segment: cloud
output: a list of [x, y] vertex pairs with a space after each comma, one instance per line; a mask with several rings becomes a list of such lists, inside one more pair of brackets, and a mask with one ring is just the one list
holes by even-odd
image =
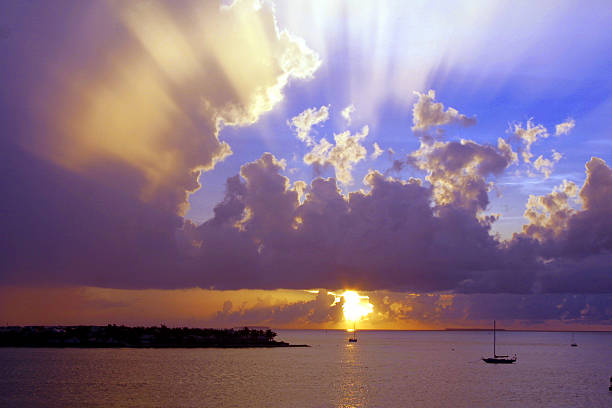
[[592, 157], [586, 165], [586, 179], [579, 193], [583, 208], [575, 214], [568, 222], [568, 229], [560, 243], [562, 248], [558, 248], [571, 256], [609, 254], [612, 250], [612, 219], [608, 216], [612, 210], [612, 171], [605, 161], [599, 158]]
[[565, 135], [570, 133], [571, 130], [575, 127], [575, 123], [574, 119], [570, 118], [569, 118], [564, 122], [556, 125], [555, 130], [555, 136]]
[[612, 250], [612, 221], [609, 220], [608, 211], [612, 211], [612, 205], [609, 200], [612, 195], [612, 171], [602, 159], [594, 157], [586, 164], [586, 179], [578, 194], [582, 204], [582, 209], [573, 210], [568, 200], [576, 195], [577, 188], [574, 183], [565, 181], [551, 193], [542, 197], [531, 196], [526, 213], [530, 223], [523, 227], [524, 233], [547, 243], [549, 252], [554, 249], [555, 255], [565, 254], [571, 256], [600, 254]]
[[[7, 64], [3, 84], [14, 90], [0, 97], [1, 105], [12, 107], [1, 115], [7, 135], [0, 141], [3, 172], [0, 183], [7, 198], [2, 216], [9, 243], [1, 248], [1, 282], [86, 282], [100, 286], [131, 287], [169, 287], [185, 285], [193, 259], [184, 259], [176, 235], [183, 222], [189, 194], [199, 188], [198, 176], [231, 153], [231, 147], [218, 139], [223, 127], [248, 125], [282, 100], [284, 87], [293, 79], [308, 79], [320, 65], [320, 58], [299, 39], [277, 27], [273, 9], [265, 4], [256, 9], [250, 1], [237, 1], [221, 8], [217, 2], [182, 1], [180, 5], [155, 2], [95, 3], [72, 2], [15, 8], [15, 42], [11, 38], [2, 46], [16, 57]], [[176, 280], [169, 271], [184, 277]], [[40, 38], [45, 38], [45, 47], [40, 47]]]
[[351, 134], [348, 130], [339, 134], [334, 134], [335, 145], [323, 138], [315, 145], [311, 151], [304, 156], [304, 163], [311, 165], [327, 166], [328, 165], [334, 168], [336, 177], [338, 181], [346, 185], [351, 184], [353, 180], [352, 175], [352, 171], [353, 165], [366, 158], [367, 152], [365, 148], [361, 143], [364, 138], [369, 134], [369, 128], [366, 124], [359, 133]]
[[[218, 139], [219, 131], [225, 126], [251, 124], [281, 101], [283, 89], [292, 78], [309, 78], [321, 63], [317, 55], [306, 47], [302, 41], [277, 27], [272, 10], [268, 7], [255, 8], [250, 1], [237, 1], [221, 8], [215, 3], [187, 2], [179, 7], [156, 2], [114, 3], [100, 13], [98, 25], [80, 25], [77, 32], [66, 33], [76, 38], [75, 55], [81, 47], [92, 46], [98, 50], [97, 64], [90, 66], [73, 56], [66, 56], [66, 62], [53, 61], [66, 71], [58, 80], [41, 85], [60, 95], [51, 115], [47, 109], [39, 118], [49, 129], [44, 138], [25, 144], [25, 148], [68, 169], [104, 183], [105, 177], [96, 173], [101, 164], [116, 163], [132, 170], [142, 181], [134, 193], [141, 200], [183, 215], [187, 207], [188, 194], [199, 188], [198, 177], [201, 171], [209, 170], [231, 153], [230, 146]], [[120, 33], [107, 38], [106, 32], [98, 32], [105, 24], [120, 27]], [[50, 6], [39, 13], [52, 12]]]
[[[230, 327], [250, 325], [260, 325], [275, 328], [347, 328], [342, 312], [342, 297], [338, 303], [325, 289], [312, 294], [304, 291], [214, 291], [196, 288], [185, 290], [132, 290], [62, 287], [31, 288], [0, 286], [0, 319], [4, 322], [28, 324], [106, 324], [110, 322], [131, 325], [158, 325], [162, 323], [170, 327]], [[547, 294], [543, 295], [499, 294], [401, 293], [390, 291], [365, 292], [374, 307], [374, 313], [369, 314], [366, 320], [359, 323], [360, 328], [441, 329], [448, 327], [489, 327], [492, 319], [502, 320], [505, 327], [523, 328], [547, 324], [548, 329], [560, 329], [585, 325], [596, 325], [603, 329], [612, 324], [611, 294]]]
[[557, 237], [567, 229], [568, 222], [572, 215], [576, 212], [570, 205], [570, 198], [575, 197], [577, 193], [577, 187], [574, 183], [564, 180], [564, 183], [549, 194], [544, 196], [540, 196], [530, 195], [526, 207], [524, 217], [530, 222], [523, 226], [523, 232], [527, 235], [541, 241], [547, 240]]
[[544, 295], [484, 294], [472, 295], [439, 293], [441, 294], [398, 293], [382, 291], [369, 294], [377, 313], [371, 317], [378, 320], [377, 324], [381, 325], [385, 323], [399, 325], [411, 322], [418, 324], [425, 322], [435, 328], [458, 327], [490, 327], [491, 320], [495, 319], [515, 328], [554, 322], [561, 328], [565, 325], [601, 324], [606, 325], [612, 324], [612, 314], [607, 304], [610, 300], [610, 295], [580, 295], [550, 294]]
[[[551, 294], [540, 295], [492, 294], [401, 293], [390, 291], [367, 292], [375, 312], [368, 315], [367, 320], [359, 322], [361, 327], [408, 328], [489, 327], [491, 320], [495, 319], [515, 328], [522, 328], [555, 322], [558, 328], [598, 324], [603, 326], [612, 324], [612, 312], [609, 308], [610, 295], [600, 294], [583, 295]], [[234, 309], [231, 301], [218, 312], [210, 324], [222, 326], [256, 325], [314, 327], [346, 327], [342, 314], [341, 303], [334, 303], [334, 297], [322, 289], [312, 300], [303, 300], [285, 303], [261, 298], [257, 302], [245, 303]]]
[[[241, 187], [228, 188], [228, 195], [215, 211], [219, 215], [197, 228], [197, 240], [204, 244], [198, 249], [207, 268], [202, 283], [219, 288], [247, 287], [268, 288], [303, 288], [321, 285], [332, 288], [350, 287], [424, 291], [452, 290], [456, 293], [548, 293], [571, 292], [571, 277], [578, 273], [581, 258], [589, 265], [580, 279], [582, 293], [610, 293], [612, 282], [606, 271], [610, 256], [607, 236], [612, 229], [605, 217], [604, 203], [595, 192], [602, 191], [605, 197], [612, 197], [606, 186], [612, 179], [611, 170], [599, 159], [592, 159], [587, 166], [587, 180], [579, 193], [585, 207], [578, 211], [570, 205], [579, 190], [573, 182], [565, 182], [549, 195], [530, 198], [525, 215], [530, 221], [522, 232], [506, 243], [499, 242], [489, 233], [494, 218], [479, 215], [486, 204], [487, 175], [500, 173], [512, 160], [511, 155], [505, 155], [494, 147], [464, 141], [460, 143], [440, 143], [425, 154], [436, 177], [464, 186], [449, 199], [441, 199], [434, 181], [430, 188], [419, 179], [397, 180], [372, 171], [363, 179], [370, 192], [354, 192], [345, 197], [339, 190], [335, 179], [315, 179], [304, 191], [304, 201], [298, 199], [299, 194], [280, 173], [282, 166], [269, 154], [243, 168]], [[574, 234], [586, 235], [584, 228], [593, 229], [593, 225], [604, 225], [594, 231], [596, 239], [582, 239], [574, 243]], [[234, 263], [238, 261], [236, 254], [244, 254], [248, 272]], [[220, 217], [226, 205], [235, 209], [231, 218]], [[579, 243], [583, 246], [568, 250], [571, 246]], [[226, 263], [215, 266], [222, 257]], [[222, 248], [226, 255], [218, 256]]]
[[[268, 153], [242, 167], [240, 174], [227, 179], [225, 198], [214, 209], [214, 217], [198, 226], [186, 221], [177, 233], [180, 217], [163, 219], [158, 210], [146, 205], [133, 209], [133, 200], [90, 185], [86, 179], [77, 184], [78, 174], [63, 186], [53, 182], [61, 168], [26, 169], [33, 174], [47, 176], [32, 179], [23, 168], [12, 175], [28, 183], [9, 190], [8, 214], [30, 214], [19, 223], [5, 222], [7, 234], [11, 238], [2, 258], [2, 283], [46, 282], [117, 287], [200, 287], [222, 289], [256, 289], [329, 287], [381, 290], [469, 293], [571, 293], [578, 289], [583, 293], [612, 293], [609, 271], [612, 227], [609, 219], [612, 190], [612, 172], [602, 159], [592, 158], [587, 165], [587, 178], [579, 193], [584, 207], [572, 210], [571, 202], [579, 187], [568, 181], [550, 195], [531, 200], [526, 213], [530, 221], [522, 232], [503, 244], [491, 234], [492, 219], [479, 216], [487, 201], [479, 194], [488, 187], [484, 178], [501, 170], [512, 160], [492, 146], [450, 142], [432, 146], [427, 156], [442, 169], [439, 177], [465, 184], [465, 191], [441, 201], [435, 186], [418, 179], [398, 180], [372, 170], [365, 177], [366, 190], [342, 195], [335, 178], [317, 178], [309, 184], [293, 182], [281, 174], [286, 164]], [[97, 206], [76, 208], [66, 205], [84, 193]], [[32, 197], [45, 197], [46, 207], [23, 204], [36, 202]], [[23, 159], [6, 157], [8, 167]], [[36, 247], [37, 257], [32, 259], [30, 247]], [[54, 239], [49, 239], [49, 231], [55, 231]]]
[[609, 216], [612, 206], [609, 201], [612, 196], [612, 171], [603, 160], [593, 157], [586, 165], [586, 179], [578, 194], [583, 208], [573, 209], [568, 200], [576, 195], [577, 186], [570, 182], [565, 182], [548, 195], [539, 197], [531, 195], [525, 214], [529, 221], [523, 228], [523, 232], [514, 236], [510, 245], [524, 245], [526, 238], [537, 240], [540, 245], [532, 245], [530, 249], [540, 264], [537, 291], [569, 293], [577, 291], [585, 293], [609, 293], [612, 289], [612, 281], [608, 267], [612, 261], [612, 222]]
[[[529, 119], [526, 123], [524, 128], [521, 123], [516, 123], [510, 126], [509, 133], [522, 144], [519, 148], [524, 163], [530, 165], [537, 171], [544, 174], [545, 178], [549, 178], [552, 173], [554, 166], [564, 155], [554, 150], [551, 159], [545, 158], [540, 154], [532, 164], [533, 153], [531, 151], [532, 145], [541, 139], [548, 138], [550, 135], [545, 127], [540, 124], [534, 125], [533, 119]], [[556, 125], [555, 137], [565, 134], [569, 134], [575, 123], [573, 119], [569, 118], [563, 123]], [[528, 169], [528, 175], [533, 176], [531, 169]]]
[[222, 310], [217, 313], [208, 323], [217, 326], [263, 325], [275, 327], [290, 325], [301, 327], [306, 327], [337, 324], [343, 320], [342, 303], [335, 303], [335, 296], [330, 294], [325, 290], [319, 290], [314, 300], [303, 300], [292, 302], [275, 301], [261, 298], [254, 304], [243, 304], [235, 309], [231, 301], [227, 301]]
[[547, 138], [549, 134], [546, 128], [542, 124], [534, 125], [531, 118], [526, 123], [524, 129], [522, 124], [517, 123], [511, 126], [510, 132], [519, 140], [523, 142], [524, 148], [522, 152], [522, 158], [525, 163], [529, 163], [533, 155], [531, 152], [531, 147], [538, 139]]
[[315, 179], [308, 188], [303, 202], [299, 203], [297, 191], [291, 189], [287, 179], [279, 174], [281, 168], [271, 155], [267, 154], [257, 161], [245, 165], [241, 173], [245, 181], [238, 187], [231, 178], [226, 198], [215, 210], [215, 217], [196, 229], [194, 240], [203, 244], [196, 249], [198, 259], [207, 265], [200, 284], [217, 288], [230, 288], [234, 286], [271, 288], [275, 286], [293, 288], [314, 287], [316, 282], [326, 287], [337, 288], [350, 286], [368, 288], [398, 287], [428, 289], [450, 289], [471, 276], [474, 268], [491, 267], [497, 243], [488, 234], [489, 227], [459, 208], [447, 208], [436, 216], [431, 206], [431, 190], [416, 179], [405, 181], [390, 179], [377, 172], [370, 172], [364, 180], [371, 192], [352, 192], [345, 198], [340, 192], [334, 179]]
[[296, 130], [298, 139], [303, 142], [309, 147], [315, 145], [315, 140], [310, 134], [312, 127], [317, 124], [325, 122], [329, 119], [329, 106], [322, 106], [318, 109], [314, 108], [307, 109], [291, 119], [287, 124]]
[[516, 152], [514, 152], [511, 146], [507, 141], [502, 138], [498, 138], [498, 143], [497, 147], [500, 152], [506, 157], [510, 159], [510, 164], [518, 164], [518, 156]]
[[351, 114], [355, 112], [355, 106], [352, 104], [342, 110], [341, 115], [346, 121], [347, 125], [350, 125], [352, 120]]
[[447, 142], [421, 143], [420, 149], [412, 153], [408, 162], [418, 169], [427, 171], [426, 180], [430, 182], [434, 189], [434, 197], [437, 205], [454, 205], [474, 211], [485, 209], [488, 204], [488, 197], [489, 185], [486, 180], [487, 176], [501, 174], [508, 166], [514, 162], [516, 156], [506, 144], [500, 144], [501, 149], [488, 145], [481, 145], [468, 140]]
[[370, 154], [371, 159], [375, 159], [382, 155], [384, 153], [384, 149], [383, 151], [378, 144], [378, 143], [374, 142], [373, 147], [374, 151]]
[[[338, 181], [346, 185], [353, 184], [352, 169], [355, 164], [366, 158], [367, 154], [366, 148], [360, 143], [369, 134], [369, 128], [366, 124], [361, 131], [353, 134], [348, 130], [338, 134], [334, 134], [334, 144], [330, 143], [326, 138], [322, 138], [317, 142], [310, 132], [313, 126], [329, 120], [329, 106], [322, 106], [318, 109], [313, 107], [302, 112], [286, 123], [296, 130], [298, 139], [311, 148], [310, 152], [306, 153], [303, 159], [304, 163], [315, 166], [315, 171], [319, 172], [321, 168], [329, 166], [333, 167]], [[342, 115], [350, 125], [350, 115], [354, 110], [354, 106], [350, 105], [342, 111]], [[382, 151], [377, 154], [376, 149], [374, 154], [380, 155]]]
[[552, 173], [555, 164], [560, 161], [563, 156], [562, 154], [558, 152], [553, 150], [552, 160], [544, 158], [541, 154], [533, 163], [534, 168], [544, 174], [545, 178], [549, 178]]
[[413, 92], [419, 97], [413, 108], [413, 131], [427, 131], [429, 128], [449, 124], [458, 124], [466, 127], [471, 126], [476, 124], [476, 118], [467, 116], [459, 113], [456, 109], [449, 107], [445, 110], [443, 104], [435, 101], [435, 90], [430, 90], [426, 93]]

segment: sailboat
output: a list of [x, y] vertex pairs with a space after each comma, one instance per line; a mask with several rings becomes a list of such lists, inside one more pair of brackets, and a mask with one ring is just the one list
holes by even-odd
[[493, 335], [494, 334], [493, 348], [494, 354], [493, 352], [493, 357], [483, 357], [482, 360], [487, 363], [492, 364], [511, 364], [517, 361], [516, 353], [512, 358], [507, 355], [496, 355], [496, 323], [494, 319]]
[[353, 333], [353, 337], [351, 337], [347, 340], [350, 342], [357, 342], [356, 333], [355, 323], [354, 321]]
[[571, 347], [576, 347], [578, 346], [576, 342], [575, 341], [575, 333], [572, 332], [572, 340]]

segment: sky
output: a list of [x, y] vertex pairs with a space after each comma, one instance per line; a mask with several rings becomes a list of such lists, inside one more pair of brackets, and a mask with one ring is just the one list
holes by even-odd
[[612, 5], [606, 1], [500, 1], [392, 1], [254, 0], [123, 1], [23, 1], [0, 4], [0, 222], [0, 324], [116, 324], [221, 327], [252, 325], [280, 328], [347, 328], [344, 291], [358, 291], [366, 311], [358, 326], [370, 329], [440, 329], [448, 327], [488, 327], [494, 318], [509, 329], [608, 330], [612, 328], [612, 65]]

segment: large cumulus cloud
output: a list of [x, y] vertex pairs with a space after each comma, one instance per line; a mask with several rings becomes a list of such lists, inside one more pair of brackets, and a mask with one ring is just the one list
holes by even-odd
[[223, 126], [251, 124], [282, 99], [282, 90], [290, 78], [310, 77], [321, 61], [302, 42], [276, 26], [273, 13], [256, 2], [244, 0], [222, 7], [215, 1], [186, 3], [174, 8], [165, 3], [151, 2], [118, 3], [108, 11], [110, 23], [120, 24], [127, 32], [118, 41], [101, 45], [99, 65], [86, 71], [77, 70], [57, 85], [62, 93], [53, 117], [48, 122], [56, 140], [52, 145], [45, 144], [39, 153], [67, 168], [88, 174], [101, 162], [115, 161], [130, 167], [142, 176], [143, 182], [138, 192], [141, 199], [169, 209], [183, 211], [188, 193], [198, 188], [197, 178], [200, 171], [212, 168], [215, 163], [231, 153], [230, 147], [218, 139], [218, 132]]
[[545, 196], [538, 197], [534, 196], [530, 197], [526, 214], [530, 221], [519, 234], [515, 234], [510, 245], [526, 240], [534, 240], [533, 245], [543, 263], [541, 280], [542, 290], [552, 292], [591, 292], [610, 293], [612, 289], [612, 225], [612, 211], [612, 170], [601, 158], [592, 157], [586, 165], [586, 179], [578, 194], [583, 207], [577, 210], [571, 207], [569, 202], [572, 196], [576, 195], [576, 186], [566, 181], [555, 191]]
[[[240, 174], [227, 179], [225, 199], [214, 208], [215, 216], [198, 227], [187, 221], [178, 235], [181, 245], [175, 248], [163, 232], [172, 226], [152, 225], [149, 247], [142, 249], [141, 258], [95, 258], [100, 266], [77, 275], [67, 271], [60, 279], [78, 283], [125, 286], [197, 286], [221, 289], [254, 288], [306, 288], [310, 287], [380, 289], [484, 293], [610, 293], [610, 258], [608, 208], [612, 170], [600, 159], [592, 159], [587, 166], [587, 179], [580, 192], [585, 207], [575, 210], [562, 204], [576, 188], [568, 183], [552, 195], [554, 199], [537, 201], [550, 214], [544, 217], [533, 215], [531, 224], [507, 242], [499, 242], [490, 232], [494, 217], [483, 216], [479, 210], [482, 204], [478, 194], [461, 200], [439, 201], [435, 194], [436, 186], [417, 179], [396, 180], [372, 170], [364, 179], [369, 191], [358, 191], [343, 196], [334, 178], [317, 178], [308, 186], [292, 184], [282, 173], [285, 163], [267, 152], [259, 159], [243, 166]], [[101, 249], [84, 231], [79, 249], [92, 256], [108, 255], [110, 250], [135, 255], [121, 245], [133, 246], [130, 235], [121, 238], [116, 245]], [[59, 240], [57, 253], [47, 255], [71, 261], [74, 248], [65, 248]], [[125, 274], [126, 267], [136, 264], [148, 266], [147, 274]], [[109, 240], [121, 227], [121, 221], [108, 216]], [[4, 257], [24, 265], [27, 254], [17, 251], [15, 257]], [[498, 165], [472, 171], [472, 175], [493, 171]], [[76, 213], [77, 221], [84, 222], [88, 215]], [[146, 211], [141, 214], [127, 214], [137, 219], [148, 216]], [[70, 225], [69, 233], [74, 234], [78, 227]], [[77, 264], [73, 267], [85, 269], [89, 264]], [[476, 183], [476, 192], [485, 186], [481, 183]], [[18, 247], [26, 242], [12, 241]], [[26, 274], [12, 276], [18, 280]], [[478, 148], [468, 152], [483, 152]]]
[[[265, 288], [350, 287], [428, 291], [448, 290], [470, 293], [546, 293], [571, 292], [576, 288], [585, 293], [607, 293], [611, 291], [608, 204], [611, 193], [607, 191], [612, 171], [601, 159], [592, 159], [587, 166], [587, 180], [579, 193], [585, 206], [580, 210], [561, 203], [575, 195], [576, 186], [567, 182], [548, 199], [530, 201], [543, 208], [526, 210], [530, 223], [510, 241], [500, 241], [491, 234], [491, 224], [496, 218], [481, 214], [487, 203], [485, 175], [503, 170], [513, 159], [494, 147], [463, 143], [449, 149], [450, 144], [442, 144], [430, 152], [432, 166], [430, 176], [442, 171], [437, 177], [457, 185], [465, 184], [452, 199], [438, 195], [435, 180], [427, 184], [417, 179], [397, 180], [372, 171], [363, 179], [369, 190], [342, 195], [335, 180], [317, 178], [306, 188], [303, 203], [299, 199], [300, 193], [281, 173], [284, 164], [269, 153], [244, 166], [240, 176], [228, 179], [226, 199], [215, 208], [215, 217], [198, 227], [190, 226], [191, 250], [197, 254], [202, 269], [201, 284], [222, 288], [248, 287]], [[532, 211], [553, 211], [544, 217]]]
[[199, 187], [198, 176], [231, 153], [230, 147], [218, 138], [222, 127], [248, 125], [278, 104], [290, 79], [311, 77], [320, 64], [318, 56], [299, 39], [277, 27], [272, 8], [257, 1], [240, 0], [223, 5], [218, 1], [191, 1], [178, 4], [152, 1], [122, 2], [22, 2], [2, 4], [2, 25], [8, 33], [0, 42], [0, 51], [7, 57], [2, 66], [2, 136], [0, 150], [2, 157], [2, 215], [3, 235], [1, 280], [11, 282], [39, 282], [88, 283], [103, 286], [173, 286], [173, 271], [184, 270], [174, 238], [187, 206], [188, 195]]
[[[497, 241], [489, 234], [490, 222], [477, 219], [471, 210], [458, 205], [433, 205], [433, 189], [416, 179], [405, 181], [388, 178], [373, 170], [364, 178], [370, 192], [355, 192], [343, 197], [334, 179], [316, 179], [307, 187], [304, 201], [300, 203], [297, 189], [291, 187], [288, 179], [280, 174], [283, 163], [266, 153], [260, 159], [242, 167], [242, 180], [235, 177], [228, 179], [226, 198], [215, 209], [215, 217], [198, 227], [189, 227], [193, 251], [200, 265], [207, 265], [202, 270], [203, 285], [212, 285], [217, 288], [244, 287], [271, 288], [275, 287], [296, 288], [323, 286], [327, 287], [396, 288], [426, 290], [454, 289], [478, 271], [493, 269], [501, 257]], [[240, 259], [243, 267], [233, 267]]]

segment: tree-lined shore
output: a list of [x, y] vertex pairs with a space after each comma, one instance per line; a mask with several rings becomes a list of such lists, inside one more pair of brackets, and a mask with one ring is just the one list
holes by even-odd
[[270, 347], [297, 347], [286, 342], [273, 340], [277, 334], [269, 329], [250, 329], [246, 327], [239, 329], [181, 328], [169, 328], [163, 325], [150, 327], [133, 327], [113, 325], [103, 326], [10, 326], [0, 327], [0, 347], [48, 347], [71, 348], [118, 348], [122, 347], [143, 348], [215, 348]]

